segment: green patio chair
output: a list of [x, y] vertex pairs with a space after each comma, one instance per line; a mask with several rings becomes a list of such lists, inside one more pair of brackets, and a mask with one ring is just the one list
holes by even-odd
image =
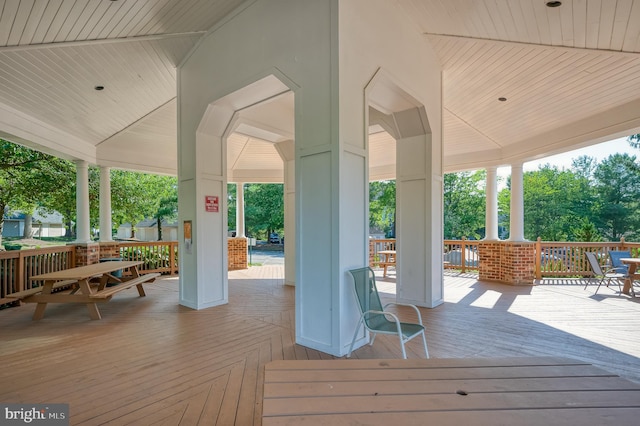
[[[611, 269], [603, 270], [597, 258], [596, 253], [590, 252], [585, 252], [585, 254], [593, 272], [593, 277], [591, 278], [598, 280], [598, 285], [594, 294], [598, 294], [597, 293], [600, 287], [605, 280], [607, 280], [606, 286], [608, 287], [612, 279], [616, 280], [618, 284], [620, 292], [622, 292], [622, 288], [620, 283], [625, 279], [626, 275], [627, 274], [623, 273], [615, 272], [615, 268]], [[585, 289], [590, 282], [586, 282], [584, 289]]]
[[[355, 291], [361, 312], [361, 316], [355, 331], [347, 357], [350, 357], [361, 325], [363, 323], [365, 327], [372, 335], [369, 345], [373, 345], [375, 338], [377, 334], [389, 334], [398, 336], [404, 360], [406, 358], [405, 343], [417, 336], [421, 334], [423, 342], [426, 358], [429, 358], [425, 333], [425, 328], [423, 324], [420, 312], [415, 305], [395, 303], [390, 303], [382, 306], [378, 293], [375, 281], [375, 276], [373, 270], [368, 267], [348, 271], [353, 277], [355, 287]], [[385, 311], [386, 307], [392, 305], [410, 306], [416, 311], [419, 324], [399, 322], [398, 316], [390, 312]]]

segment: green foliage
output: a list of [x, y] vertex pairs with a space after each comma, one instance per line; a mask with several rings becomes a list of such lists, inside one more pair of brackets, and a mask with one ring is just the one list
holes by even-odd
[[594, 220], [596, 224], [606, 237], [612, 240], [617, 240], [623, 237], [637, 238], [639, 234], [640, 220], [637, 214], [640, 203], [640, 175], [636, 161], [636, 157], [625, 154], [615, 154], [600, 162], [594, 172], [594, 189], [597, 196], [597, 201], [594, 207]]
[[571, 232], [574, 225], [579, 219], [581, 214], [585, 214], [580, 205], [581, 201], [590, 194], [582, 192], [584, 188], [583, 182], [578, 175], [569, 170], [560, 170], [556, 167], [546, 164], [534, 172], [528, 172], [524, 174], [524, 210], [525, 238], [534, 240], [539, 237], [546, 241], [566, 241], [572, 237]]
[[486, 171], [481, 171], [444, 174], [444, 239], [459, 239], [463, 237], [479, 238], [484, 235], [486, 201], [484, 183], [486, 179]]
[[598, 242], [603, 240], [597, 229], [594, 223], [587, 218], [581, 218], [577, 227], [572, 230], [573, 235], [575, 241], [584, 242]]
[[369, 211], [370, 227], [379, 229], [383, 231], [387, 237], [395, 237], [396, 205], [396, 180], [388, 180], [386, 181], [374, 181], [369, 183]]
[[281, 184], [245, 184], [244, 198], [246, 231], [249, 236], [260, 239], [266, 239], [271, 232], [277, 232], [281, 234], [284, 228], [284, 186]]
[[[0, 139], [0, 212], [4, 212], [6, 207], [21, 210], [31, 214], [42, 199], [58, 193], [61, 183], [66, 176], [67, 162], [37, 151]], [[0, 241], [3, 221], [0, 216]]]

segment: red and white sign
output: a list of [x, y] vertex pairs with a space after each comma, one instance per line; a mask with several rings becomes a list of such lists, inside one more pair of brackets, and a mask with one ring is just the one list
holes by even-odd
[[219, 197], [217, 196], [205, 196], [205, 211], [208, 212], [219, 212]]

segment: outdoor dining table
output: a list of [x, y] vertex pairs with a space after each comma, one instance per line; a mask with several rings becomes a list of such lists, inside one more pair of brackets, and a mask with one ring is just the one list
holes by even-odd
[[[100, 320], [101, 316], [96, 303], [110, 300], [112, 295], [120, 289], [115, 287], [111, 289], [106, 287], [109, 281], [113, 281], [127, 288], [136, 284], [140, 296], [145, 296], [142, 283], [153, 279], [160, 274], [150, 274], [140, 277], [137, 266], [144, 263], [143, 261], [119, 261], [117, 262], [107, 262], [88, 265], [32, 276], [31, 281], [44, 281], [40, 292], [25, 298], [23, 302], [37, 304], [32, 320], [39, 320], [43, 318], [48, 303], [83, 303], [87, 306], [91, 319]], [[53, 292], [54, 287], [64, 281], [75, 288], [70, 292]], [[129, 270], [130, 278], [118, 278], [113, 273], [120, 270]], [[91, 279], [99, 280], [97, 288], [93, 289], [90, 283]]]
[[640, 263], [640, 258], [622, 258], [621, 261], [629, 267], [627, 276], [624, 281], [623, 292], [625, 294], [630, 294], [634, 280], [640, 279], [640, 273], [636, 273], [637, 268]]
[[396, 250], [381, 250], [377, 252], [380, 256], [380, 260], [379, 264], [383, 266], [383, 277], [387, 277], [387, 267], [392, 266], [395, 268], [397, 260]]
[[453, 425], [637, 425], [640, 417], [640, 385], [581, 361], [558, 357], [511, 357], [507, 358], [427, 359], [391, 360], [360, 359], [273, 361], [265, 366], [263, 411], [262, 426], [285, 425]]

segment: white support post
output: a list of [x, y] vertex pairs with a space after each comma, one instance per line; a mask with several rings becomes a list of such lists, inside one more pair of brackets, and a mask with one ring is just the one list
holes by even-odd
[[497, 167], [488, 167], [486, 170], [486, 207], [485, 230], [485, 240], [491, 241], [495, 241], [499, 239], [498, 230], [498, 202], [497, 179]]
[[236, 183], [236, 237], [240, 237], [242, 238], [246, 237], [245, 232], [245, 218], [244, 195], [244, 183], [240, 182], [241, 183]]
[[511, 166], [511, 189], [510, 212], [510, 241], [525, 241], [524, 234], [524, 214], [523, 191], [523, 163], [518, 163]]
[[100, 167], [100, 241], [105, 242], [113, 241], [112, 238], [112, 221], [111, 198], [110, 175], [110, 167]]
[[87, 243], [91, 241], [90, 232], [89, 197], [88, 162], [80, 160], [76, 162], [76, 177], [77, 181], [76, 190], [76, 243]]

